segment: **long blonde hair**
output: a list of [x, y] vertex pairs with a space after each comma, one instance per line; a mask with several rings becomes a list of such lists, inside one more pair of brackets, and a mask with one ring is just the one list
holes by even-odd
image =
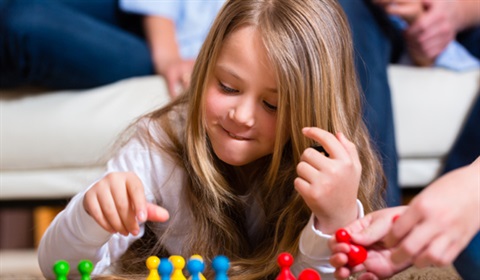
[[[216, 19], [197, 59], [189, 88], [184, 95], [167, 106], [146, 116], [168, 135], [169, 145], [155, 143], [173, 156], [188, 175], [187, 198], [195, 220], [193, 225], [194, 231], [185, 233], [187, 242], [183, 245], [186, 256], [200, 252], [207, 262], [220, 253], [231, 258], [230, 279], [274, 279], [278, 271], [276, 257], [282, 251], [297, 253], [300, 233], [308, 221], [311, 212], [293, 187], [298, 162], [303, 151], [314, 143], [301, 134], [302, 127], [319, 127], [333, 133], [342, 132], [357, 146], [362, 166], [362, 172], [358, 197], [368, 213], [383, 206], [382, 193], [384, 186], [383, 174], [378, 160], [371, 147], [361, 112], [361, 97], [355, 72], [350, 31], [344, 14], [335, 0], [231, 0], [226, 3]], [[246, 180], [239, 170], [220, 161], [210, 147], [204, 124], [204, 92], [226, 37], [242, 26], [254, 26], [262, 38], [275, 74], [279, 96], [277, 115], [277, 136], [273, 153], [259, 160], [257, 171]], [[259, 234], [261, 242], [250, 245], [245, 224], [244, 211], [247, 206], [239, 198], [232, 185], [245, 184], [256, 193], [265, 216], [264, 229]], [[133, 245], [123, 259], [130, 264], [134, 263], [132, 256], [138, 257], [144, 269], [144, 260], [151, 254], [165, 255], [162, 237], [156, 236], [153, 226], [144, 238], [151, 237], [151, 241]], [[206, 271], [207, 278], [213, 276], [212, 271]]]

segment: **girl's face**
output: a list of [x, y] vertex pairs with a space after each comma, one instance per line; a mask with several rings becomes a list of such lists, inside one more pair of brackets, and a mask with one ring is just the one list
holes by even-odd
[[276, 134], [276, 113], [278, 102], [277, 84], [264, 47], [257, 31], [252, 27], [242, 27], [231, 34], [226, 39], [220, 53], [212, 76], [209, 81], [205, 98], [206, 122], [206, 129], [216, 155], [223, 161], [234, 166], [243, 166], [272, 153]]

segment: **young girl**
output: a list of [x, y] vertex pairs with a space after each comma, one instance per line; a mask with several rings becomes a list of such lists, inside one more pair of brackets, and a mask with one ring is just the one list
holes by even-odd
[[[39, 262], [45, 276], [52, 278], [52, 266], [56, 260], [64, 259], [74, 264], [81, 259], [90, 259], [95, 265], [94, 275], [110, 273], [147, 276], [145, 261], [150, 255], [167, 256], [201, 254], [207, 265], [206, 278], [213, 278], [213, 272], [208, 265], [217, 254], [225, 255], [231, 260], [230, 279], [274, 279], [279, 271], [276, 261], [279, 252], [290, 252], [296, 257], [292, 271], [296, 274], [308, 266], [317, 269], [326, 280], [335, 270], [328, 262], [330, 254], [328, 239], [335, 230], [374, 210], [382, 206], [382, 174], [376, 157], [372, 151], [360, 111], [361, 101], [354, 69], [349, 29], [341, 9], [334, 0], [233, 0], [227, 2], [215, 21], [196, 62], [190, 87], [185, 94], [167, 106], [140, 119], [134, 127], [134, 134], [109, 162], [107, 173], [84, 192], [75, 196], [65, 210], [56, 218], [43, 237], [39, 250]], [[312, 149], [313, 145], [322, 145], [329, 156]]]

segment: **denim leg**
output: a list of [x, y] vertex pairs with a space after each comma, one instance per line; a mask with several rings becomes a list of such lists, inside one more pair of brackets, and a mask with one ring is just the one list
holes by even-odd
[[[106, 22], [80, 10], [76, 10], [70, 3], [65, 4], [61, 1], [11, 1], [2, 0], [0, 20], [0, 87], [9, 87], [23, 85], [32, 85], [60, 89], [79, 89], [99, 86], [132, 76], [148, 75], [153, 73], [153, 67], [148, 47], [144, 39], [126, 31], [113, 24]], [[112, 14], [112, 11], [104, 9], [105, 13]], [[83, 1], [88, 4], [93, 2]]]
[[445, 173], [452, 170], [472, 163], [476, 158], [480, 156], [480, 96], [477, 96], [476, 100], [469, 114], [466, 122], [452, 148], [448, 155], [445, 163], [444, 172]]
[[477, 233], [476, 235], [466, 248], [457, 258], [454, 263], [454, 265], [457, 271], [464, 280], [475, 280], [479, 279], [480, 271], [480, 233]]
[[364, 117], [367, 126], [377, 150], [381, 157], [388, 185], [387, 186], [386, 201], [388, 206], [395, 206], [401, 204], [401, 195], [398, 183], [397, 158], [392, 107], [390, 90], [388, 82], [387, 67], [390, 61], [392, 49], [390, 40], [379, 22], [370, 5], [363, 1], [359, 0], [339, 0], [349, 20], [352, 32], [356, 59], [356, 66], [362, 88], [365, 96], [364, 112]]

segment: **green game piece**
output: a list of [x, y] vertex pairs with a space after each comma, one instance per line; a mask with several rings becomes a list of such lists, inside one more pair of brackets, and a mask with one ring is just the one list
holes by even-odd
[[78, 265], [78, 271], [80, 272], [81, 276], [81, 280], [91, 280], [90, 276], [93, 270], [93, 263], [89, 260], [81, 260]]
[[70, 268], [69, 264], [67, 261], [63, 260], [60, 260], [56, 262], [53, 267], [53, 270], [56, 276], [56, 280], [68, 280], [67, 276], [69, 272]]

